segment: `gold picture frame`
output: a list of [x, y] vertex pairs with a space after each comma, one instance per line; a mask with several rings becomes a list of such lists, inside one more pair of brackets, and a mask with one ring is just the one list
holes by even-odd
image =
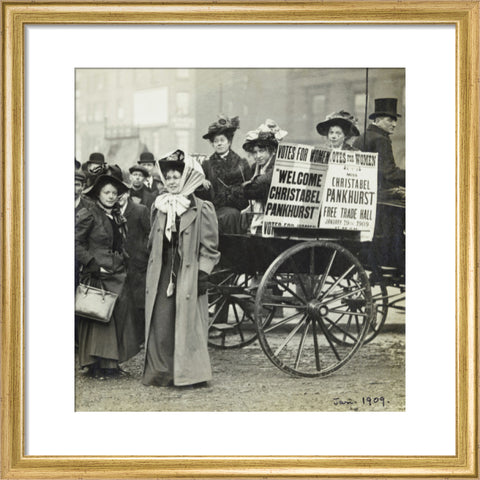
[[[149, 3], [73, 3], [2, 1], [3, 116], [2, 120], [3, 146], [2, 169], [2, 337], [1, 478], [101, 478], [308, 477], [478, 477], [477, 355], [478, 283], [478, 171], [479, 2], [453, 1], [395, 2], [358, 1], [344, 2], [185, 3], [175, 2]], [[396, 25], [403, 24], [456, 25], [456, 294], [456, 454], [451, 456], [201, 456], [194, 457], [92, 456], [28, 456], [24, 454], [25, 438], [24, 356], [25, 234], [24, 136], [25, 132], [24, 69], [24, 26], [30, 24], [273, 24], [349, 24]]]

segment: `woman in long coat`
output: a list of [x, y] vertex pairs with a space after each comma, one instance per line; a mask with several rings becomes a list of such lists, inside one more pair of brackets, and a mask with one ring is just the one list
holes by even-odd
[[208, 195], [202, 194], [201, 198], [211, 200], [214, 204], [218, 220], [220, 233], [240, 233], [240, 213], [248, 204], [243, 194], [242, 183], [250, 179], [252, 175], [252, 171], [247, 160], [241, 157], [231, 149], [232, 142], [235, 131], [240, 127], [238, 117], [229, 118], [224, 115], [220, 115], [217, 121], [211, 124], [203, 138], [210, 141], [215, 152], [202, 164], [206, 179], [204, 185]]
[[83, 193], [94, 200], [91, 206], [81, 209], [76, 215], [75, 238], [76, 260], [81, 267], [80, 279], [81, 283], [90, 283], [94, 286], [102, 286], [105, 290], [115, 292], [118, 296], [110, 322], [106, 324], [80, 317], [79, 326], [79, 362], [81, 367], [88, 367], [88, 374], [96, 378], [103, 379], [124, 374], [119, 365], [139, 352], [139, 342], [137, 337], [130, 293], [125, 287], [126, 271], [125, 230], [125, 220], [121, 214], [117, 202], [118, 196], [129, 190], [123, 182], [109, 175], [101, 175], [96, 179], [95, 184]]
[[198, 385], [211, 380], [212, 376], [208, 348], [208, 301], [206, 293], [206, 280], [219, 259], [218, 244], [218, 226], [214, 208], [211, 203], [195, 197], [192, 193], [205, 178], [201, 169], [188, 159], [184, 161], [184, 154], [180, 149], [159, 162], [166, 191], [157, 196], [152, 213], [152, 226], [149, 241], [150, 254], [147, 272], [145, 313], [146, 317], [145, 363], [142, 382], [146, 385], [165, 386], [173, 385], [177, 386]]

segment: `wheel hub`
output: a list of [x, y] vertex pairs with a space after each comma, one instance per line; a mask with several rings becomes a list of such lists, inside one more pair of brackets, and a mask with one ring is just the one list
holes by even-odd
[[328, 315], [329, 310], [328, 307], [318, 300], [313, 300], [308, 303], [307, 308], [307, 313], [315, 318], [326, 317], [324, 316]]

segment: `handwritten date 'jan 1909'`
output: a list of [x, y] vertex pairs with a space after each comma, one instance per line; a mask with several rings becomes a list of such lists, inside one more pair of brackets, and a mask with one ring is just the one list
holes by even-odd
[[361, 405], [367, 407], [380, 406], [384, 407], [390, 403], [384, 396], [373, 396], [375, 397], [367, 396], [363, 396], [360, 401], [354, 400], [350, 398], [344, 399], [337, 397], [333, 398], [333, 404], [337, 406], [338, 405]]

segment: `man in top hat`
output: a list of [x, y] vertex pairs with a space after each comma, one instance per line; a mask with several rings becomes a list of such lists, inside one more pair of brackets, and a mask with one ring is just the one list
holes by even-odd
[[153, 154], [149, 152], [142, 152], [138, 161], [138, 164], [145, 168], [147, 172], [147, 175], [144, 180], [144, 183], [148, 191], [158, 194], [159, 188], [162, 185], [159, 179], [154, 177], [153, 175], [155, 168], [155, 162]]
[[131, 185], [130, 190], [130, 197], [133, 202], [146, 206], [149, 211], [158, 193], [149, 190], [144, 183], [149, 174], [148, 170], [142, 164], [136, 164], [129, 168]]
[[368, 152], [374, 152], [378, 153], [378, 192], [400, 186], [405, 186], [405, 170], [398, 167], [395, 162], [390, 136], [394, 131], [397, 124], [397, 119], [402, 116], [397, 112], [397, 98], [380, 98], [375, 100], [375, 111], [368, 117], [373, 121], [367, 128], [365, 134], [360, 136], [354, 141], [353, 146], [358, 149]]

